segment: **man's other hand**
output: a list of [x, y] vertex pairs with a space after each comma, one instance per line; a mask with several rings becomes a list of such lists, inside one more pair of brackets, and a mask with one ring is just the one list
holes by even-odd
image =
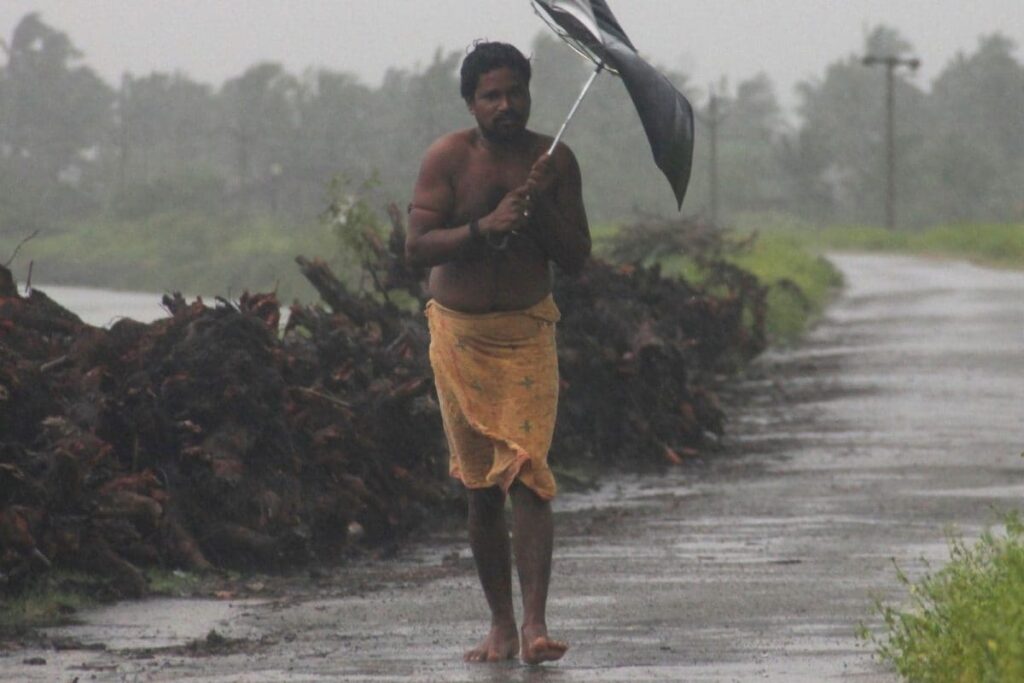
[[480, 227], [485, 233], [501, 234], [519, 230], [524, 227], [529, 216], [528, 185], [524, 185], [507, 193], [493, 212], [480, 221]]

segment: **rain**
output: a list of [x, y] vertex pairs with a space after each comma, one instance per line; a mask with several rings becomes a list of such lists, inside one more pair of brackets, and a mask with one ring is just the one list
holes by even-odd
[[[1024, 349], [1024, 9], [1017, 0], [902, 2], [604, 0], [632, 44], [628, 53], [568, 36], [533, 0], [219, 0], [6, 0], [0, 8], [0, 679], [22, 680], [418, 680], [422, 681], [919, 680], [963, 665], [965, 680], [1016, 680], [1024, 666], [1014, 635], [1024, 626], [1011, 610], [975, 624], [962, 604], [1016, 604], [1024, 578], [999, 569], [973, 580], [1019, 547]], [[457, 418], [503, 448], [514, 442], [450, 411], [434, 349], [439, 306], [467, 316], [535, 312], [538, 291], [558, 304], [535, 319], [556, 327], [557, 368], [549, 380], [529, 372], [519, 384], [557, 387], [557, 406], [513, 424], [525, 432], [552, 421], [554, 547], [546, 628], [570, 649], [532, 659], [526, 635], [495, 664], [462, 660], [499, 614], [483, 597], [471, 543], [475, 494], [455, 464]], [[506, 139], [489, 130], [484, 105], [460, 96], [460, 66], [479, 41], [509, 41], [530, 59], [528, 130]], [[472, 197], [487, 174], [452, 172], [438, 203], [429, 159], [465, 139], [477, 155], [541, 140], [525, 165], [503, 160], [505, 180]], [[516, 521], [526, 476], [516, 468], [507, 506], [514, 565], [530, 530]], [[517, 617], [527, 621], [531, 571], [520, 565], [510, 584]], [[534, 163], [564, 124], [552, 186]], [[970, 634], [954, 658], [930, 618]]]

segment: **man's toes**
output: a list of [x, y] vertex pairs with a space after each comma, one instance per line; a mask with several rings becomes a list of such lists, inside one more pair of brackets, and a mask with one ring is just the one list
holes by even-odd
[[554, 661], [561, 658], [569, 648], [568, 644], [562, 641], [556, 641], [545, 636], [541, 636], [534, 639], [531, 643], [529, 648], [523, 650], [523, 658], [527, 663], [534, 664], [546, 661]]

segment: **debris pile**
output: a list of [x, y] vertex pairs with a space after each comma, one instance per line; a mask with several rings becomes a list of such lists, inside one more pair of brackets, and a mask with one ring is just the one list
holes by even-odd
[[659, 267], [634, 264], [618, 267], [594, 259], [579, 278], [558, 278], [555, 295], [563, 314], [559, 335], [559, 360], [562, 389], [552, 460], [561, 464], [594, 463], [632, 470], [668, 463], [680, 464], [685, 456], [696, 455], [699, 448], [722, 435], [725, 417], [712, 390], [719, 374], [740, 359], [749, 359], [763, 348], [763, 311], [766, 291], [750, 275], [721, 263], [714, 276], [725, 292], [715, 296], [682, 280], [662, 277]]
[[[148, 325], [125, 319], [106, 329], [90, 327], [39, 291], [20, 296], [10, 272], [0, 266], [0, 582], [13, 591], [49, 566], [76, 568], [109, 577], [116, 594], [141, 595], [146, 591], [145, 566], [169, 566], [203, 570], [224, 567], [276, 569], [338, 556], [357, 539], [370, 544], [392, 544], [424, 519], [463, 504], [447, 476], [447, 454], [429, 366], [421, 274], [402, 265], [402, 217], [391, 207], [393, 230], [389, 241], [367, 233], [364, 265], [376, 291], [356, 294], [340, 282], [322, 260], [297, 259], [301, 270], [319, 292], [322, 306], [292, 305], [283, 326], [275, 294], [245, 294], [236, 303], [220, 299], [212, 306], [176, 295], [163, 297], [169, 316]], [[553, 462], [566, 468], [582, 462], [630, 468], [675, 462], [722, 430], [723, 416], [709, 387], [728, 358], [751, 356], [763, 346], [763, 290], [751, 276], [722, 264], [715, 272], [713, 290], [662, 277], [656, 266], [615, 266], [595, 260], [578, 279], [558, 278], [555, 295], [563, 312], [559, 343], [563, 388]]]
[[[171, 316], [148, 325], [122, 319], [107, 330], [88, 326], [37, 291], [21, 298], [7, 270], [0, 273], [0, 378], [0, 578], [12, 589], [51, 564], [108, 576], [116, 594], [143, 595], [147, 583], [140, 567], [159, 565], [203, 570], [218, 567], [277, 568], [337, 556], [352, 538], [390, 544], [438, 508], [457, 505], [446, 478], [444, 442], [430, 378], [425, 331], [391, 305], [362, 306], [355, 297], [335, 301], [336, 308], [293, 306], [282, 333], [278, 302], [272, 294], [243, 295], [240, 302], [188, 303], [179, 295], [163, 299]], [[311, 273], [329, 273], [320, 261], [302, 264]]]

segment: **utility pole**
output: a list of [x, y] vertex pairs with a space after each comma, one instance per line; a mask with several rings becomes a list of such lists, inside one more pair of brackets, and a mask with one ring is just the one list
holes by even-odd
[[892, 231], [895, 227], [895, 164], [896, 166], [894, 135], [894, 72], [897, 67], [905, 66], [914, 71], [920, 66], [920, 60], [916, 58], [904, 59], [893, 56], [886, 56], [866, 55], [861, 62], [866, 66], [883, 65], [886, 70], [886, 200], [885, 208], [886, 218], [886, 227]]
[[127, 171], [130, 149], [130, 114], [128, 100], [128, 94], [131, 87], [131, 77], [126, 71], [122, 76], [121, 84], [117, 98], [117, 106], [119, 123], [118, 136], [118, 195], [123, 197], [126, 185]]
[[717, 143], [719, 125], [725, 118], [724, 113], [720, 111], [720, 99], [713, 85], [709, 89], [709, 99], [706, 116], [697, 115], [698, 120], [708, 126], [710, 138], [710, 158], [709, 179], [710, 183], [709, 212], [710, 221], [713, 226], [718, 226], [719, 200], [718, 163]]

